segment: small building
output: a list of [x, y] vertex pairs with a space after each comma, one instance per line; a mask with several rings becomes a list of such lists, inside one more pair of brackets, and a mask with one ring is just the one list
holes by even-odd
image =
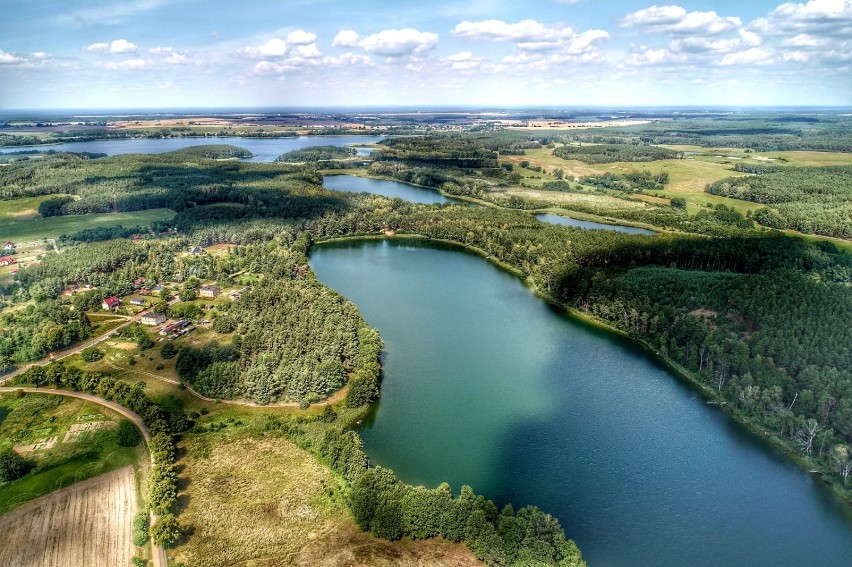
[[161, 325], [166, 322], [167, 319], [165, 314], [161, 313], [146, 313], [140, 318], [140, 322], [144, 325], [150, 326], [154, 326]]
[[147, 305], [147, 301], [143, 298], [139, 297], [132, 297], [129, 301], [130, 304], [136, 306], [145, 306]]
[[210, 298], [214, 298], [218, 296], [221, 291], [221, 287], [214, 285], [202, 285], [199, 291], [201, 297]]
[[150, 292], [153, 293], [158, 293], [162, 292], [165, 288], [164, 286], [160, 285], [156, 285], [152, 287], [151, 286]]
[[111, 311], [120, 305], [120, 299], [116, 296], [112, 296], [104, 299], [102, 303], [102, 309]]
[[244, 295], [252, 290], [251, 286], [246, 286], [241, 289], [231, 292], [228, 296], [231, 301], [236, 301], [240, 299]]
[[0, 266], [7, 266], [17, 263], [14, 259], [9, 256], [3, 256], [1, 257], [0, 258]]
[[199, 255], [203, 253], [203, 249], [199, 246], [195, 246], [190, 249], [190, 253], [195, 255]]
[[16, 244], [10, 241], [6, 241], [4, 245], [4, 250], [13, 250], [16, 248]]
[[143, 277], [138, 277], [134, 282], [134, 288], [138, 288], [142, 286], [145, 282], [145, 278]]

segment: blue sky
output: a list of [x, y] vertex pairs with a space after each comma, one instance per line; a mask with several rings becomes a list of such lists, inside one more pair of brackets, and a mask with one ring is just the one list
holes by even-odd
[[838, 105], [852, 105], [852, 0], [755, 1], [681, 1], [674, 3], [633, 0], [395, 0], [246, 0], [240, 2], [213, 0], [0, 0], [0, 108], [122, 108], [452, 104], [486, 106], [527, 105]]

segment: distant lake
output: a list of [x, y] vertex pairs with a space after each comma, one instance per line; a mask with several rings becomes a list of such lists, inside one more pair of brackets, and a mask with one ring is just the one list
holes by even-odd
[[[196, 137], [153, 139], [127, 139], [74, 142], [17, 147], [0, 147], [0, 153], [9, 153], [30, 150], [105, 153], [110, 156], [124, 154], [154, 154], [174, 151], [188, 147], [203, 145], [226, 144], [242, 147], [252, 152], [255, 156], [245, 161], [256, 162], [272, 162], [283, 153], [308, 147], [322, 145], [345, 146], [359, 146], [376, 143], [384, 139], [379, 136], [349, 136], [305, 136], [294, 138], [255, 138], [233, 137]], [[360, 155], [367, 155], [372, 151], [368, 148], [357, 148]]]
[[463, 483], [501, 505], [509, 501], [517, 508], [531, 503], [558, 517], [568, 536], [575, 539], [591, 567], [852, 567], [852, 512], [808, 473], [704, 399], [695, 389], [677, 378], [636, 343], [578, 321], [537, 298], [521, 280], [473, 254], [431, 242], [404, 240], [330, 242], [314, 247], [310, 262], [319, 280], [355, 302], [368, 323], [378, 329], [384, 343], [382, 394], [359, 430], [372, 463], [389, 467], [405, 482], [433, 487], [446, 480], [457, 494]]
[[399, 198], [414, 203], [426, 204], [445, 203], [464, 203], [464, 201], [457, 200], [446, 197], [437, 190], [390, 180], [379, 180], [370, 178], [348, 175], [330, 175], [323, 178], [323, 187], [332, 191], [361, 192], [376, 194], [392, 198]]
[[548, 213], [535, 214], [535, 217], [540, 220], [552, 224], [570, 226], [585, 229], [595, 229], [615, 231], [632, 234], [655, 235], [656, 233], [650, 230], [624, 225], [601, 223], [576, 219]]

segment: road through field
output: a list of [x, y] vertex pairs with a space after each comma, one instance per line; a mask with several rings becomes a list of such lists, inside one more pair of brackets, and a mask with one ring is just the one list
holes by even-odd
[[[147, 446], [150, 442], [151, 436], [150, 431], [140, 416], [122, 406], [95, 396], [79, 392], [66, 391], [48, 388], [4, 387], [0, 387], [0, 393], [21, 391], [29, 393], [57, 395], [81, 399], [101, 406], [111, 410], [127, 418], [138, 428]], [[152, 540], [152, 557], [155, 567], [167, 567], [168, 563], [164, 549], [159, 546], [155, 546]], [[156, 521], [156, 517], [152, 512], [151, 517], [152, 524]], [[50, 494], [43, 498], [51, 498]], [[75, 485], [68, 489], [73, 489]]]

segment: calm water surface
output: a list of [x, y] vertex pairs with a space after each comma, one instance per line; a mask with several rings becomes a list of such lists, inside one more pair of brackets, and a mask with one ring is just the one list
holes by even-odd
[[381, 195], [391, 198], [400, 198], [409, 202], [426, 204], [445, 203], [462, 203], [464, 202], [446, 197], [436, 190], [391, 180], [379, 180], [370, 178], [348, 175], [332, 175], [323, 177], [323, 187], [332, 191], [363, 192]]
[[[383, 138], [374, 136], [305, 136], [296, 138], [259, 138], [225, 137], [107, 140], [63, 143], [51, 145], [20, 147], [0, 147], [0, 154], [26, 150], [51, 150], [60, 151], [105, 153], [109, 155], [169, 152], [192, 146], [219, 144], [228, 144], [244, 148], [252, 152], [255, 156], [245, 161], [258, 162], [272, 162], [283, 153], [312, 146], [323, 145], [345, 146], [377, 143]], [[369, 152], [366, 148], [358, 148], [359, 153], [366, 156]]]
[[571, 226], [586, 229], [597, 229], [615, 231], [633, 234], [655, 235], [656, 233], [650, 230], [625, 225], [609, 224], [595, 222], [576, 219], [559, 215], [547, 213], [535, 214], [536, 219], [552, 224]]
[[577, 541], [591, 566], [852, 566], [852, 521], [847, 510], [812, 478], [720, 412], [631, 343], [568, 318], [539, 300], [516, 278], [471, 254], [411, 241], [364, 241], [317, 246], [310, 259], [319, 279], [356, 303], [369, 323], [379, 329], [386, 344], [381, 401], [360, 432], [372, 462], [393, 468], [404, 481], [433, 487], [447, 480], [456, 492], [465, 483], [501, 504], [535, 504], [559, 518], [568, 535]]

